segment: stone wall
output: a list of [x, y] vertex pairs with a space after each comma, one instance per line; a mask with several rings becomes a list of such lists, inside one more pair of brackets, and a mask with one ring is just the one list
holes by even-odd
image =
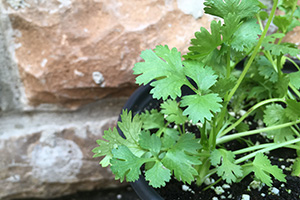
[[96, 145], [96, 139], [100, 138], [104, 130], [115, 125], [120, 110], [127, 98], [136, 88], [132, 68], [135, 62], [140, 61], [139, 55], [142, 50], [154, 47], [159, 44], [167, 44], [171, 47], [175, 46], [181, 51], [185, 51], [194, 32], [201, 26], [207, 27], [211, 19], [202, 15], [202, 1], [194, 0], [55, 0], [0, 0], [0, 199], [27, 198], [37, 197], [48, 198], [64, 195], [79, 191], [108, 187], [116, 187], [120, 185], [112, 176], [109, 168], [103, 169], [98, 165], [99, 159], [93, 159], [91, 151]]

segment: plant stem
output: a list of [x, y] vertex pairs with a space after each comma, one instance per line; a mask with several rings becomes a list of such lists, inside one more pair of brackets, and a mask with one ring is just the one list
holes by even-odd
[[256, 17], [258, 21], [261, 31], [263, 31], [264, 28], [263, 27], [261, 19], [259, 15], [260, 14], [256, 14]]
[[246, 136], [252, 135], [263, 132], [266, 132], [278, 129], [287, 127], [292, 126], [296, 124], [300, 123], [300, 120], [297, 120], [297, 121], [285, 123], [283, 124], [272, 126], [260, 129], [249, 131], [238, 133], [230, 135], [224, 136], [220, 138], [217, 139], [217, 144], [221, 144], [232, 140]]
[[271, 11], [270, 16], [266, 24], [264, 31], [263, 31], [261, 36], [251, 56], [239, 78], [236, 84], [232, 90], [230, 92], [228, 96], [228, 100], [227, 98], [226, 101], [230, 100], [236, 91], [243, 80], [250, 67], [254, 60], [254, 59], [259, 51], [259, 50], [264, 39], [267, 33], [268, 29], [269, 28], [273, 18], [274, 17], [278, 2], [278, 0], [274, 0], [273, 5], [273, 7]]
[[291, 62], [297, 69], [299, 72], [300, 70], [300, 69], [298, 65], [290, 58], [288, 57], [284, 57]]
[[298, 97], [300, 97], [300, 92], [290, 83], [289, 82], [289, 86]]
[[251, 147], [241, 149], [239, 150], [234, 151], [232, 152], [236, 155], [249, 152], [251, 151], [255, 151], [256, 150], [261, 149], [272, 146], [273, 145], [275, 144], [271, 143], [266, 143], [268, 144], [264, 144], [253, 146], [249, 146]]
[[231, 46], [228, 46], [227, 59], [226, 75], [226, 78], [229, 78], [231, 73], [230, 60], [231, 62]]
[[255, 105], [248, 110], [242, 117], [229, 127], [223, 131], [220, 135], [220, 137], [224, 136], [225, 135], [232, 130], [239, 124], [248, 116], [255, 110], [260, 107], [266, 104], [274, 102], [285, 102], [283, 98], [274, 98], [272, 99], [268, 99], [261, 102]]
[[293, 140], [292, 140], [281, 143], [275, 143], [275, 144], [271, 146], [260, 150], [247, 155], [235, 161], [235, 164], [238, 164], [254, 157], [258, 153], [263, 153], [276, 149], [284, 147], [294, 143], [300, 142], [300, 138], [298, 138]]

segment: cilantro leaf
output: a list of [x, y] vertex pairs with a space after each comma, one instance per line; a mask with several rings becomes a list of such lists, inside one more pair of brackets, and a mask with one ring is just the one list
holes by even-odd
[[207, 0], [204, 4], [206, 6], [204, 9], [206, 13], [223, 18], [230, 13], [236, 13], [236, 15], [240, 16], [241, 19], [245, 18], [252, 17], [259, 11], [259, 1], [255, 0]]
[[105, 156], [100, 162], [100, 164], [104, 167], [108, 166], [110, 163], [111, 158], [113, 157], [112, 150], [116, 148], [121, 145], [127, 146], [136, 156], [140, 156], [144, 154], [145, 152], [137, 145], [137, 141], [141, 132], [141, 122], [139, 116], [137, 115], [132, 118], [132, 114], [126, 110], [124, 110], [121, 115], [121, 122], [118, 122], [119, 127], [124, 134], [126, 138], [126, 139], [120, 136], [116, 128], [111, 129], [104, 131], [103, 140], [97, 140], [99, 147], [94, 148], [92, 151], [94, 154], [93, 158], [94, 157], [98, 157]]
[[[116, 128], [113, 128], [113, 130], [109, 129], [109, 130], [104, 131], [104, 134], [103, 139], [106, 139], [104, 140], [98, 140], [96, 141], [99, 146], [100, 147], [95, 147], [92, 151], [94, 154], [93, 158], [94, 157], [100, 157], [105, 156], [100, 162], [100, 163], [102, 167], [106, 167], [110, 164], [110, 160], [112, 157], [112, 150], [117, 147], [117, 146], [122, 144], [126, 144], [127, 142], [125, 139], [120, 136]], [[104, 141], [107, 140], [109, 141]]]
[[164, 133], [163, 137], [162, 138], [162, 144], [163, 148], [169, 149], [170, 148], [178, 141], [179, 137], [179, 132], [175, 129], [167, 128]]
[[238, 126], [237, 124], [236, 131], [239, 132], [244, 132], [250, 130], [250, 128], [248, 124], [244, 122], [241, 122]]
[[181, 96], [181, 89], [182, 85], [186, 83], [187, 80], [185, 76], [184, 76], [180, 52], [178, 52], [176, 48], [170, 50], [167, 46], [163, 46], [161, 45], [156, 47], [155, 52], [151, 50], [146, 50], [141, 53], [141, 57], [146, 61], [137, 63], [136, 63], [133, 69], [135, 74], [140, 74], [136, 79], [136, 83], [141, 84], [146, 84], [155, 79], [157, 80], [151, 83], [154, 88], [149, 92], [154, 95], [152, 96], [158, 99], [162, 98], [165, 100], [169, 96], [174, 100], [177, 96]]
[[256, 60], [258, 68], [259, 74], [265, 78], [267, 80], [272, 81], [270, 82], [274, 83], [278, 81], [278, 74], [275, 70], [270, 62], [266, 57], [262, 56], [260, 56], [259, 59]]
[[141, 172], [140, 168], [147, 160], [144, 158], [140, 158], [136, 156], [130, 151], [128, 147], [124, 146], [120, 146], [117, 148], [112, 150], [113, 158], [112, 156], [111, 163], [111, 169], [112, 171], [115, 175], [116, 179], [120, 179], [122, 183], [126, 176], [126, 181], [131, 182], [137, 181]]
[[[279, 125], [285, 123], [289, 122], [289, 120], [286, 115], [286, 111], [281, 105], [277, 104], [267, 105], [264, 114], [264, 118], [263, 120], [266, 125], [269, 126]], [[284, 128], [274, 130], [267, 132], [268, 137], [274, 138], [274, 142], [277, 143], [278, 143], [294, 139], [294, 134], [292, 130], [288, 127]]]
[[270, 161], [266, 156], [261, 153], [258, 153], [255, 157], [254, 162], [249, 165], [250, 164], [246, 164], [243, 166], [243, 170], [245, 174], [246, 175], [252, 172], [253, 171], [256, 177], [257, 178], [264, 183], [269, 186], [272, 186], [272, 182], [270, 174], [271, 175], [272, 175], [278, 180], [284, 182], [286, 182], [285, 177], [281, 169], [280, 169], [276, 166], [272, 165]]
[[196, 139], [194, 134], [192, 134], [186, 133], [188, 134], [181, 135], [177, 143], [168, 150], [165, 156], [162, 160], [163, 165], [165, 166], [172, 171], [174, 171], [174, 176], [175, 176], [177, 180], [182, 180], [185, 184], [186, 182], [190, 184], [194, 179], [194, 177], [198, 174], [196, 169], [192, 166], [195, 165], [200, 165], [201, 163], [198, 156], [194, 155], [197, 154], [197, 149], [198, 151], [201, 147], [201, 146], [198, 139]]
[[289, 119], [293, 120], [297, 120], [300, 119], [300, 102], [298, 102], [295, 100], [290, 100], [290, 99], [286, 101], [287, 103], [286, 113]]
[[187, 121], [187, 117], [184, 115], [183, 114], [183, 110], [179, 107], [179, 103], [177, 101], [169, 99], [162, 104], [161, 105], [161, 112], [166, 115], [166, 120], [170, 122], [175, 122], [175, 124], [183, 124]]
[[290, 83], [299, 90], [300, 88], [300, 71], [296, 72], [294, 72], [289, 74], [290, 79]]
[[287, 32], [288, 27], [290, 24], [290, 20], [289, 22], [288, 16], [281, 16], [277, 15], [279, 16], [275, 16], [273, 20], [273, 22], [278, 28], [278, 29], [284, 33]]
[[283, 97], [287, 94], [289, 82], [290, 82], [288, 74], [283, 74], [281, 78], [275, 83], [273, 93], [274, 93], [278, 96], [275, 97]]
[[216, 83], [218, 77], [213, 70], [209, 67], [208, 66], [204, 67], [204, 64], [200, 62], [196, 61], [185, 61], [184, 64], [184, 71], [186, 75], [187, 76], [193, 79], [197, 85], [199, 90], [203, 92], [206, 92], [210, 87]]
[[171, 178], [171, 171], [165, 167], [164, 166], [161, 162], [155, 162], [154, 166], [150, 169], [145, 172], [145, 178], [148, 182], [149, 180], [149, 185], [150, 185], [155, 188], [156, 188], [163, 186], [163, 188], [166, 184], [167, 181], [168, 183]]
[[300, 52], [300, 50], [293, 44], [289, 43], [273, 44], [268, 43], [264, 43], [261, 45], [265, 48], [264, 49], [269, 51], [273, 54], [272, 55], [278, 56], [288, 54], [292, 56], [297, 56]]
[[199, 122], [204, 123], [206, 118], [206, 120], [210, 120], [213, 116], [212, 112], [213, 113], [220, 112], [222, 105], [219, 103], [223, 101], [222, 100], [218, 95], [219, 94], [212, 93], [201, 96], [197, 94], [193, 95], [184, 96], [181, 101], [181, 105], [179, 106], [183, 107], [187, 106], [183, 113], [184, 115], [188, 115], [188, 119], [192, 120], [193, 125]]
[[211, 24], [211, 34], [203, 27], [200, 28], [200, 32], [196, 32], [195, 34], [195, 38], [191, 40], [191, 45], [188, 49], [191, 51], [186, 55], [182, 57], [189, 59], [193, 59], [197, 58], [202, 59], [212, 53], [218, 46], [222, 44], [221, 36], [220, 32], [221, 28], [221, 22], [212, 21]]
[[299, 0], [283, 0], [279, 2], [279, 9], [280, 7], [283, 11], [287, 12], [291, 11], [293, 7], [297, 5], [297, 1]]
[[217, 174], [224, 180], [228, 183], [231, 184], [232, 182], [236, 182], [238, 178], [243, 176], [243, 172], [242, 171], [241, 166], [234, 164], [234, 160], [235, 161], [233, 152], [224, 150], [225, 149], [216, 149], [214, 150], [213, 150], [210, 157], [211, 163], [212, 165], [217, 167]]
[[236, 78], [232, 76], [228, 77], [230, 78], [219, 78], [219, 79], [216, 83], [211, 89], [214, 93], [218, 93], [220, 97], [224, 97], [226, 94], [226, 93], [230, 92], [230, 91], [234, 86], [236, 82]]
[[154, 109], [153, 109], [150, 111], [146, 110], [146, 111], [140, 114], [141, 119], [143, 123], [142, 127], [145, 129], [158, 129], [164, 126], [164, 117], [162, 113], [158, 112], [158, 110]]
[[248, 49], [253, 47], [258, 41], [258, 35], [261, 34], [261, 31], [257, 22], [255, 19], [250, 19], [243, 23], [234, 34], [232, 40], [231, 44], [232, 48], [236, 50], [237, 51], [244, 51], [245, 48]]
[[150, 135], [150, 132], [148, 131], [143, 131], [140, 137], [139, 143], [141, 147], [150, 151], [153, 156], [157, 156], [160, 152], [162, 144], [160, 138], [154, 134]]
[[223, 38], [223, 42], [227, 44], [228, 46], [231, 42], [231, 39], [232, 37], [240, 26], [241, 26], [242, 22], [240, 20], [240, 16], [239, 16], [234, 13], [227, 13], [229, 14], [224, 17], [224, 23], [221, 29], [221, 31]]
[[139, 115], [135, 115], [133, 118], [131, 111], [123, 110], [122, 114], [121, 115], [121, 121], [117, 123], [119, 127], [125, 136], [127, 141], [131, 143], [137, 143], [138, 141], [139, 136], [141, 132], [142, 124], [142, 122]]
[[297, 56], [300, 52], [300, 51], [296, 45], [295, 44], [287, 43], [275, 44], [275, 41], [284, 37], [286, 35], [281, 33], [280, 33], [276, 33], [265, 37], [262, 44], [265, 50], [270, 51], [271, 54], [277, 56], [288, 54], [292, 56]]

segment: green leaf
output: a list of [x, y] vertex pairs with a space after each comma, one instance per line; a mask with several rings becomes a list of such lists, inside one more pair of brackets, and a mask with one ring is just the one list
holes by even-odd
[[[286, 115], [286, 111], [281, 105], [277, 104], [267, 105], [264, 114], [264, 122], [267, 126], [271, 126], [278, 125], [289, 122], [290, 121], [287, 117]], [[293, 139], [294, 139], [294, 134], [292, 130], [288, 127], [287, 128], [283, 128], [274, 130], [267, 132], [268, 137], [273, 138], [275, 143], [279, 143]]]
[[179, 137], [179, 132], [175, 129], [173, 129], [167, 128], [164, 133], [162, 139], [162, 144], [163, 148], [169, 149], [169, 148], [173, 147], [174, 144], [178, 141]]
[[294, 121], [300, 119], [300, 102], [298, 102], [295, 100], [288, 99], [286, 102], [287, 102], [286, 115], [287, 113], [288, 118]]
[[[103, 139], [106, 139], [104, 140], [97, 140], [99, 147], [95, 147], [92, 151], [94, 154], [93, 158], [94, 157], [100, 157], [104, 156], [104, 157], [100, 162], [100, 163], [102, 167], [106, 167], [110, 164], [110, 160], [112, 157], [112, 150], [118, 146], [124, 144], [129, 143], [125, 139], [120, 136], [116, 128], [115, 127], [112, 131], [111, 129], [104, 131], [104, 133]], [[109, 141], [104, 141], [107, 140]]]
[[212, 116], [213, 118], [213, 113], [220, 112], [222, 105], [219, 103], [223, 101], [222, 100], [218, 95], [219, 94], [212, 93], [201, 96], [197, 94], [193, 95], [184, 96], [181, 101], [181, 105], [179, 106], [183, 107], [187, 106], [183, 113], [184, 115], [188, 115], [188, 119], [192, 120], [193, 125], [199, 122], [204, 123], [206, 118], [206, 120], [211, 120]]
[[202, 91], [200, 92], [205, 92], [212, 86], [216, 83], [218, 77], [212, 69], [213, 68], [206, 66], [205, 68], [203, 63], [195, 61], [185, 61], [184, 64], [184, 71], [186, 75], [187, 76], [194, 80], [198, 87], [198, 90]]
[[196, 169], [192, 166], [201, 164], [201, 161], [200, 161], [198, 156], [194, 155], [198, 153], [197, 152], [201, 147], [201, 146], [198, 139], [196, 139], [194, 134], [192, 134], [186, 133], [188, 134], [181, 135], [177, 143], [170, 149], [168, 151], [165, 156], [162, 160], [163, 165], [172, 171], [174, 171], [174, 176], [175, 176], [177, 180], [181, 180], [182, 182], [187, 183], [186, 182], [190, 184], [194, 179], [194, 177], [198, 174]]
[[179, 53], [175, 47], [171, 50], [166, 46], [161, 45], [156, 47], [155, 52], [151, 50], [146, 50], [141, 53], [141, 57], [146, 61], [137, 63], [136, 63], [133, 69], [135, 74], [139, 75], [136, 79], [136, 83], [141, 84], [146, 84], [155, 79], [157, 80], [151, 83], [154, 88], [150, 92], [154, 98], [160, 99], [161, 98], [166, 99], [170, 96], [174, 100], [177, 96], [181, 96], [181, 89], [182, 85], [186, 83], [187, 80], [185, 76], [184, 76], [180, 52]]
[[245, 18], [252, 17], [259, 11], [259, 1], [255, 0], [207, 0], [204, 4], [206, 6], [204, 9], [206, 13], [223, 18], [230, 13], [236, 13], [236, 15], [240, 16], [241, 19]]
[[297, 5], [297, 1], [299, 0], [284, 0], [280, 1], [278, 6], [281, 8], [284, 8], [285, 13], [286, 12], [290, 12], [288, 11], [292, 10], [293, 7]]
[[258, 102], [259, 101], [263, 99], [265, 99], [269, 97], [269, 93], [266, 91], [266, 87], [264, 86], [262, 86], [258, 85], [260, 86], [255, 86], [251, 88], [250, 93], [249, 91], [247, 99], [256, 98]]
[[145, 149], [150, 151], [153, 156], [157, 156], [160, 152], [161, 148], [161, 139], [153, 133], [151, 136], [149, 131], [143, 131], [140, 137], [139, 143], [141, 147]]
[[155, 162], [154, 166], [150, 169], [145, 172], [145, 178], [148, 182], [149, 180], [149, 185], [155, 188], [157, 188], [163, 186], [163, 188], [166, 184], [167, 181], [168, 183], [171, 178], [171, 171], [165, 167], [163, 165], [161, 162]]
[[239, 16], [234, 13], [227, 13], [229, 14], [224, 17], [224, 23], [222, 27], [221, 26], [221, 31], [223, 38], [223, 42], [227, 44], [228, 45], [230, 45], [232, 37], [239, 28], [241, 26], [242, 22], [240, 22], [240, 16]]
[[243, 176], [243, 172], [242, 171], [241, 166], [234, 164], [235, 160], [234, 158], [235, 156], [232, 151], [227, 151], [223, 149], [216, 149], [212, 151], [210, 159], [213, 166], [217, 167], [217, 174], [224, 180], [228, 183], [231, 184], [232, 182], [236, 182], [238, 178]]
[[243, 122], [242, 122], [239, 124], [238, 125], [236, 128], [236, 131], [239, 132], [244, 132], [250, 130], [250, 128], [248, 124]]
[[278, 74], [274, 69], [272, 65], [269, 60], [265, 57], [264, 56], [260, 56], [258, 60], [257, 58], [257, 63], [259, 74], [265, 78], [263, 79], [265, 79], [274, 83], [278, 81]]
[[259, 15], [262, 20], [266, 20], [269, 16], [269, 14], [265, 11], [261, 11], [260, 10]]
[[131, 110], [129, 113], [127, 110], [123, 110], [122, 114], [121, 115], [121, 122], [118, 122], [119, 127], [123, 133], [125, 135], [126, 139], [120, 136], [116, 128], [111, 129], [104, 131], [103, 139], [99, 140], [97, 140], [99, 147], [94, 148], [92, 151], [95, 154], [94, 157], [99, 157], [103, 156], [105, 157], [101, 160], [100, 164], [104, 167], [108, 166], [113, 155], [112, 154], [112, 150], [116, 148], [121, 145], [127, 146], [136, 156], [140, 156], [144, 154], [146, 152], [140, 148], [137, 144], [139, 137], [141, 133], [141, 127], [142, 123], [140, 120], [140, 116], [136, 115], [132, 118]]
[[198, 58], [202, 59], [210, 54], [222, 43], [220, 29], [221, 31], [221, 22], [212, 21], [211, 24], [211, 34], [203, 27], [200, 28], [200, 32], [196, 32], [195, 34], [195, 38], [191, 40], [191, 46], [188, 48], [190, 51], [187, 55], [183, 56], [184, 58], [189, 59], [189, 58], [193, 59]]
[[264, 47], [264, 50], [270, 51], [271, 54], [275, 56], [279, 56], [288, 54], [292, 56], [297, 56], [300, 52], [300, 51], [297, 46], [297, 45], [290, 43], [284, 43], [276, 44], [277, 39], [281, 39], [286, 35], [282, 33], [275, 33], [265, 37], [262, 44], [262, 47]]
[[273, 93], [278, 94], [275, 96], [280, 98], [286, 96], [288, 89], [289, 82], [290, 82], [288, 74], [283, 74], [281, 78], [279, 78], [277, 82], [276, 82], [274, 86], [275, 86], [275, 88], [273, 92]]
[[274, 41], [279, 38], [281, 38], [285, 36], [284, 34], [273, 34], [268, 36], [264, 39], [264, 40], [262, 44], [265, 50], [270, 51], [271, 54], [275, 56], [279, 56], [288, 54], [292, 56], [297, 56], [300, 52], [300, 51], [296, 45], [291, 43], [285, 43], [275, 44]]
[[250, 19], [242, 24], [236, 32], [234, 33], [231, 44], [232, 48], [236, 50], [237, 51], [244, 51], [245, 48], [249, 49], [253, 47], [258, 41], [258, 35], [262, 34], [261, 33], [261, 31], [257, 22], [255, 19]]
[[297, 19], [293, 18], [292, 21], [287, 28], [287, 32], [293, 31], [293, 29], [299, 26], [300, 26], [300, 22], [299, 19]]
[[164, 127], [164, 118], [163, 114], [156, 109], [152, 109], [151, 111], [146, 110], [146, 111], [140, 114], [141, 119], [143, 123], [142, 128], [147, 129], [158, 129], [162, 127]]
[[183, 110], [179, 107], [179, 103], [177, 101], [169, 99], [162, 104], [161, 105], [161, 113], [165, 114], [166, 116], [166, 120], [170, 122], [175, 122], [175, 124], [183, 124], [189, 119], [184, 115], [183, 114]]
[[246, 175], [253, 171], [255, 175], [256, 179], [257, 178], [264, 183], [269, 186], [272, 186], [272, 182], [271, 177], [270, 175], [274, 176], [277, 180], [284, 182], [286, 182], [285, 177], [281, 169], [280, 169], [276, 166], [272, 165], [270, 161], [266, 156], [261, 153], [258, 153], [255, 157], [254, 161], [253, 161], [252, 165], [246, 164], [244, 165], [243, 170], [245, 174]]
[[139, 135], [141, 134], [142, 122], [139, 115], [135, 115], [133, 118], [131, 111], [123, 110], [122, 114], [121, 115], [121, 121], [117, 123], [119, 127], [125, 136], [127, 141], [130, 143], [137, 143], [138, 141]]
[[300, 88], [300, 71], [296, 72], [294, 72], [289, 74], [290, 79], [290, 83], [299, 90]]
[[288, 16], [280, 16], [278, 15], [274, 17], [273, 22], [279, 29], [281, 31], [285, 33], [287, 31], [288, 27], [290, 24], [290, 22]]
[[218, 93], [220, 97], [224, 97], [234, 86], [236, 82], [236, 78], [232, 76], [228, 77], [230, 78], [220, 78], [216, 83], [211, 89], [214, 93]]
[[116, 149], [112, 150], [113, 157], [111, 160], [111, 169], [112, 171], [115, 175], [116, 179], [120, 179], [122, 183], [126, 176], [126, 181], [131, 182], [137, 181], [141, 173], [140, 167], [148, 160], [144, 158], [140, 158], [136, 156], [125, 146], [120, 146]]

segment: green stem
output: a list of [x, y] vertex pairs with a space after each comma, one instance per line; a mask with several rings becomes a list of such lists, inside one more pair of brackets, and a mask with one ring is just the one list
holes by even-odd
[[299, 90], [298, 90], [290, 83], [289, 82], [289, 86], [298, 97], [300, 97], [300, 93]]
[[242, 117], [229, 127], [223, 131], [220, 135], [220, 137], [224, 136], [225, 135], [232, 130], [239, 124], [255, 110], [260, 107], [269, 103], [276, 102], [285, 102], [284, 99], [280, 98], [275, 98], [271, 99], [265, 100], [259, 103], [258, 103], [249, 109]]
[[269, 28], [273, 18], [274, 17], [278, 2], [278, 0], [274, 0], [273, 5], [273, 7], [271, 11], [270, 16], [267, 22], [264, 30], [253, 52], [239, 78], [236, 84], [232, 90], [230, 92], [228, 96], [228, 99], [226, 99], [227, 101], [230, 100], [235, 93], [239, 86], [243, 80], [250, 67], [254, 60], [254, 59], [259, 51], [259, 50], [264, 39], [267, 33], [268, 29]]
[[298, 65], [290, 58], [288, 57], [284, 57], [291, 62], [297, 69], [299, 72], [300, 70], [300, 69]]
[[162, 133], [164, 132], [166, 128], [169, 124], [170, 123], [166, 123], [163, 128], [162, 126], [156, 133], [157, 136], [160, 137], [161, 137]]
[[298, 138], [293, 140], [292, 140], [281, 143], [275, 143], [275, 144], [271, 146], [260, 150], [247, 155], [235, 161], [235, 164], [238, 164], [243, 162], [254, 157], [258, 153], [263, 153], [268, 152], [272, 150], [284, 147], [294, 143], [300, 142], [300, 138]]
[[231, 62], [231, 46], [228, 46], [227, 57], [227, 62], [226, 73], [226, 77], [229, 78], [231, 73], [230, 60]]
[[260, 14], [256, 14], [256, 17], [258, 21], [261, 31], [263, 31], [264, 28], [263, 27], [261, 19], [259, 15]]
[[281, 80], [283, 75], [282, 70], [281, 71], [282, 67], [281, 60], [281, 56], [277, 56], [277, 69], [278, 79]]
[[261, 149], [272, 146], [274, 144], [272, 143], [266, 143], [268, 144], [264, 144], [248, 147], [249, 148], [245, 148], [238, 150], [232, 152], [236, 155], [246, 153], [251, 151], [255, 151], [256, 150]]
[[221, 178], [218, 179], [218, 180], [204, 188], [203, 191], [205, 191], [209, 189], [218, 183], [223, 179]]
[[249, 131], [238, 133], [237, 133], [230, 135], [224, 136], [220, 138], [217, 139], [217, 144], [221, 144], [232, 140], [246, 136], [257, 134], [262, 132], [266, 132], [270, 131], [287, 127], [292, 126], [296, 124], [300, 123], [300, 120], [297, 120], [297, 121], [285, 123], [283, 124], [272, 126], [265, 128]]
[[288, 145], [284, 147], [297, 150], [300, 150], [300, 146], [298, 145]]

